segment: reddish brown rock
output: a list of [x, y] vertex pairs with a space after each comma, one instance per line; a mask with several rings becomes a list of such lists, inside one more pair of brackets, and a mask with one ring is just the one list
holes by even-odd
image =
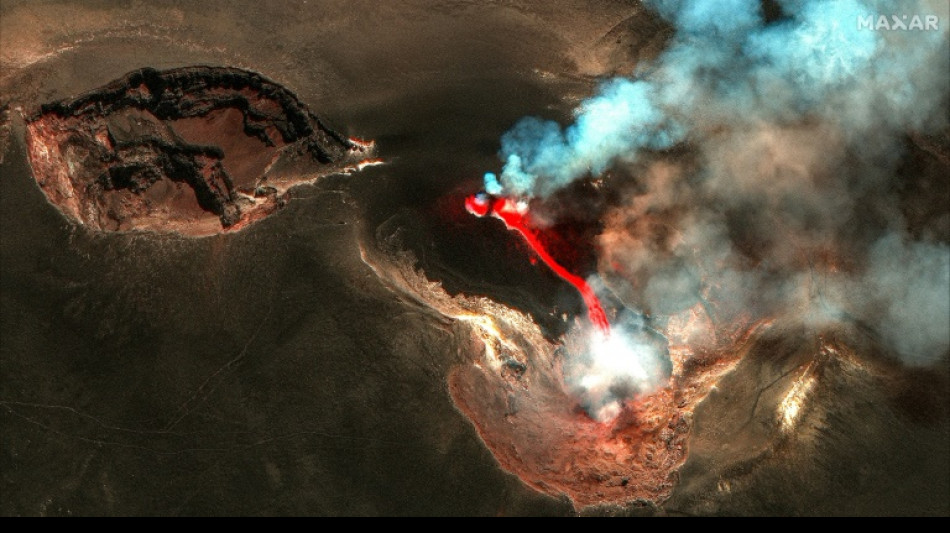
[[50, 201], [72, 220], [97, 230], [147, 230], [199, 236], [237, 230], [270, 214], [284, 204], [288, 188], [329, 174], [348, 171], [372, 156], [373, 146], [352, 140], [324, 126], [291, 92], [255, 73], [231, 68], [194, 67], [162, 71], [140, 69], [106, 86], [76, 98], [44, 105], [28, 119], [27, 146], [34, 177]]
[[[600, 505], [623, 505], [633, 502], [656, 505], [670, 497], [688, 453], [687, 445], [691, 429], [693, 412], [721, 377], [730, 371], [741, 358], [758, 326], [746, 320], [708, 332], [715, 339], [703, 350], [676, 343], [670, 345], [673, 373], [669, 386], [626, 402], [618, 417], [608, 422], [598, 422], [589, 416], [565, 387], [560, 357], [549, 354], [545, 343], [534, 340], [496, 342], [490, 335], [483, 335], [473, 348], [476, 353], [498, 354], [507, 361], [500, 366], [492, 365], [487, 354], [470, 365], [456, 366], [449, 378], [449, 390], [460, 411], [466, 415], [501, 466], [535, 489], [553, 496], [567, 495], [577, 509]], [[522, 361], [524, 370], [514, 375], [508, 371], [512, 361]], [[699, 323], [687, 325], [686, 329], [704, 328]], [[567, 344], [566, 351], [584, 349]], [[498, 322], [504, 336], [505, 327]]]

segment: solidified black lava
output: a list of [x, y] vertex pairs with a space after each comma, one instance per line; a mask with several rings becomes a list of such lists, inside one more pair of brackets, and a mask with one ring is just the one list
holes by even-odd
[[145, 229], [203, 235], [239, 228], [265, 216], [282, 205], [287, 188], [320, 175], [341, 171], [370, 156], [373, 147], [351, 140], [325, 126], [292, 92], [258, 74], [234, 68], [190, 67], [161, 71], [149, 68], [139, 69], [99, 89], [72, 99], [45, 104], [28, 119], [29, 154], [35, 178], [50, 200], [74, 220], [102, 230]]

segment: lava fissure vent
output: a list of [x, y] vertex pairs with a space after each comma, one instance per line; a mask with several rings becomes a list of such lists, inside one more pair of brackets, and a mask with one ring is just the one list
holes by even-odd
[[[854, 320], [876, 333], [887, 355], [908, 368], [940, 369], [950, 354], [950, 254], [946, 209], [948, 79], [945, 70], [933, 67], [950, 62], [946, 27], [890, 32], [870, 25], [881, 12], [901, 11], [945, 21], [946, 5], [923, 1], [892, 3], [866, 0], [807, 0], [773, 3], [771, 15], [759, 1], [648, 0], [643, 3], [675, 30], [664, 51], [630, 77], [607, 79], [576, 108], [571, 124], [531, 116], [520, 119], [500, 138], [500, 170], [483, 174], [483, 190], [465, 201], [472, 215], [494, 215], [521, 234], [544, 261], [583, 294], [592, 323], [598, 325], [596, 294], [620, 303], [605, 328], [578, 321], [557, 342], [558, 365], [523, 357], [527, 367], [518, 389], [492, 368], [492, 349], [453, 375], [452, 395], [501, 464], [541, 491], [568, 494], [577, 505], [666, 500], [684, 463], [693, 411], [766, 333], [820, 338], [849, 330]], [[534, 241], [531, 225], [590, 215], [582, 202], [559, 202], [581, 183], [602, 193], [607, 206], [595, 241], [598, 269], [584, 280], [563, 272]], [[805, 369], [779, 406], [777, 443], [794, 429], [825, 383], [817, 362]], [[496, 328], [473, 332], [485, 346], [509, 339]], [[879, 351], [866, 349], [860, 364], [873, 364]], [[525, 218], [528, 205], [546, 217]], [[842, 333], [856, 347], [862, 340]], [[495, 321], [486, 308], [482, 321]]]

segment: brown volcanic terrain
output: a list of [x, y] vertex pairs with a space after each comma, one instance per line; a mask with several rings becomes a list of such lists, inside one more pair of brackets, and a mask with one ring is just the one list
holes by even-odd
[[687, 455], [693, 411], [722, 376], [730, 371], [745, 353], [754, 328], [744, 335], [735, 334], [721, 339], [717, 349], [699, 353], [687, 346], [671, 346], [675, 371], [670, 384], [661, 390], [627, 403], [621, 416], [606, 424], [591, 418], [565, 388], [559, 357], [521, 346], [525, 353], [516, 357], [526, 361], [520, 372], [512, 372], [510, 364], [495, 370], [482, 356], [474, 364], [457, 367], [450, 377], [450, 390], [459, 408], [469, 416], [501, 465], [538, 490], [555, 496], [566, 493], [577, 509], [598, 505], [659, 504], [670, 498]]
[[[871, 331], [852, 321], [819, 331], [793, 314], [756, 327], [722, 307], [676, 309], [667, 325], [676, 386], [630, 404], [629, 417], [597, 426], [567, 398], [553, 341], [570, 325], [561, 318], [580, 314], [580, 301], [560, 279], [528, 261], [524, 246], [501, 226], [463, 214], [456, 219], [432, 208], [442, 199], [478, 189], [483, 171], [497, 167], [498, 138], [525, 114], [570, 122], [574, 108], [605, 76], [626, 75], [663, 48], [671, 29], [636, 1], [590, 0], [488, 2], [304, 0], [273, 4], [247, 0], [171, 3], [2, 1], [0, 11], [0, 515], [326, 515], [827, 514], [950, 514], [950, 419], [947, 362], [917, 370], [892, 360]], [[137, 196], [94, 155], [119, 152], [88, 134], [87, 183], [101, 183], [103, 227], [67, 221], [38, 184], [23, 119], [42, 120], [41, 105], [96, 92], [142, 67], [189, 70], [195, 64], [220, 72], [261, 72], [318, 112], [328, 129], [379, 142], [389, 164], [351, 176], [331, 175], [295, 189], [280, 213], [237, 231], [201, 205], [191, 185], [164, 175]], [[183, 159], [202, 172], [227, 174], [232, 186], [200, 177], [227, 207], [263, 216], [271, 193], [334, 170], [299, 146], [268, 126], [269, 147], [253, 126], [284, 121], [281, 108], [245, 89], [234, 92], [273, 116], [255, 123], [240, 106], [215, 108], [204, 115], [159, 118], [154, 111], [128, 107], [102, 116], [56, 118], [63, 127], [89, 126], [119, 139], [170, 138], [176, 148], [147, 144], [120, 155], [129, 162]], [[907, 153], [906, 215], [915, 232], [938, 226], [947, 241], [947, 138], [915, 138]], [[107, 231], [121, 225], [106, 212], [113, 206], [152, 210], [154, 231]], [[397, 286], [399, 257], [407, 248], [417, 259], [416, 280], [446, 287], [437, 294]], [[399, 234], [401, 246], [373, 257], [375, 235]], [[846, 257], [833, 255], [816, 270], [820, 277]], [[151, 178], [130, 172], [128, 186], [145, 187]], [[207, 239], [182, 238], [187, 229], [212, 233]], [[254, 194], [264, 168], [263, 198]]]
[[286, 191], [295, 184], [311, 181], [317, 176], [342, 171], [371, 156], [373, 146], [355, 142], [325, 127], [292, 93], [255, 73], [231, 68], [191, 67], [161, 72], [146, 68], [131, 73], [123, 78], [77, 98], [43, 105], [27, 122], [28, 151], [35, 178], [49, 199], [72, 219], [98, 230], [154, 230], [200, 236], [239, 229], [275, 211], [284, 204]]

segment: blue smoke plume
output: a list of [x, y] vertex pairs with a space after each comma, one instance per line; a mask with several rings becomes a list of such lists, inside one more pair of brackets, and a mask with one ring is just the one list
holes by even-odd
[[[769, 24], [764, 21], [759, 0], [659, 0], [648, 3], [676, 28], [675, 38], [654, 66], [640, 69], [635, 79], [618, 78], [603, 83], [595, 96], [578, 106], [574, 123], [566, 127], [552, 121], [527, 116], [501, 138], [502, 173], [486, 173], [485, 185], [488, 192], [527, 196], [547, 196], [583, 176], [600, 174], [618, 160], [635, 161], [643, 151], [660, 150], [721, 125], [797, 120], [810, 115], [835, 122], [855, 135], [880, 126], [917, 129], [939, 127], [946, 122], [945, 114], [933, 113], [947, 82], [932, 74], [921, 76], [922, 70], [937, 70], [947, 46], [946, 29], [886, 34], [861, 26], [858, 22], [884, 14], [933, 13], [925, 3], [842, 0], [786, 0], [781, 3], [785, 17]], [[913, 46], [902, 46], [900, 40], [913, 39]]]
[[[943, 0], [776, 0], [782, 12], [765, 15], [760, 0], [652, 0], [647, 5], [676, 29], [661, 55], [651, 65], [639, 65], [630, 77], [606, 81], [576, 109], [573, 123], [566, 125], [533, 117], [523, 118], [501, 138], [502, 171], [485, 175], [485, 189], [492, 194], [545, 198], [579, 179], [621, 166], [636, 174], [639, 186], [606, 214], [599, 242], [601, 284], [629, 305], [662, 320], [691, 308], [714, 286], [721, 309], [798, 310], [817, 326], [830, 318], [815, 305], [815, 277], [823, 277], [820, 299], [827, 308], [844, 310], [871, 325], [907, 364], [924, 365], [946, 359], [950, 344], [950, 219], [945, 211], [924, 224], [905, 220], [904, 199], [897, 191], [918, 179], [899, 167], [910, 137], [945, 136], [948, 125], [950, 3]], [[938, 18], [937, 28], [889, 28], [896, 18], [909, 25], [913, 16]], [[854, 266], [849, 269], [811, 267], [828, 251]], [[680, 144], [697, 158], [673, 158], [659, 151]], [[661, 224], [672, 238], [657, 245], [652, 224]], [[610, 395], [586, 398], [595, 410], [613, 401]], [[749, 262], [749, 247], [755, 248], [756, 260]]]

